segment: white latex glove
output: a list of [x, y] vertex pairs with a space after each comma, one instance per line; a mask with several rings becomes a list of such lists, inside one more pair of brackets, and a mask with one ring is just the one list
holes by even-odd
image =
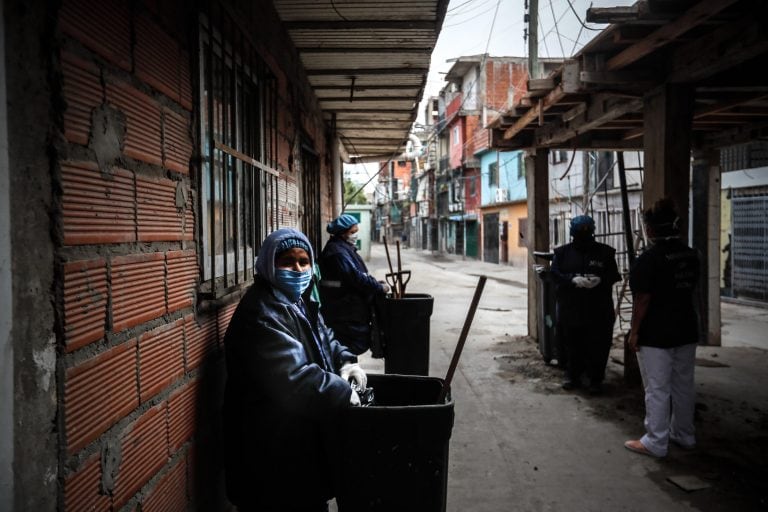
[[358, 363], [345, 363], [340, 370], [340, 375], [344, 380], [348, 382], [350, 378], [355, 380], [359, 388], [365, 390], [367, 383], [367, 376]]
[[592, 274], [588, 274], [584, 276], [587, 280], [587, 284], [584, 286], [587, 288], [593, 288], [598, 285], [601, 281], [600, 277]]
[[359, 396], [357, 392], [353, 389], [352, 388], [352, 393], [350, 399], [350, 405], [355, 406], [359, 406], [361, 405], [361, 401]]
[[572, 279], [572, 282], [576, 288], [589, 288], [589, 282], [587, 278], [583, 276], [574, 276]]

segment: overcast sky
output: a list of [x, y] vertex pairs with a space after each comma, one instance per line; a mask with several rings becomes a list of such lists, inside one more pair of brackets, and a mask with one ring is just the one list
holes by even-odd
[[[432, 55], [430, 70], [424, 94], [424, 99], [437, 94], [445, 84], [444, 76], [453, 64], [449, 60], [459, 57], [487, 53], [492, 56], [528, 57], [528, 42], [524, 40], [526, 0], [450, 0], [445, 19], [435, 48]], [[633, 4], [636, 0], [539, 0], [539, 56], [557, 58], [572, 56], [599, 32], [583, 27], [579, 19], [592, 29], [601, 29], [607, 26], [586, 23], [586, 12], [589, 7], [608, 7]]]
[[[423, 97], [427, 98], [438, 94], [445, 84], [444, 76], [453, 64], [449, 60], [459, 57], [487, 53], [492, 56], [528, 57], [528, 44], [524, 39], [526, 0], [450, 0], [445, 19], [435, 48], [432, 55], [430, 69]], [[572, 56], [599, 32], [582, 27], [582, 21], [590, 28], [599, 30], [608, 26], [586, 23], [586, 12], [589, 7], [608, 7], [634, 4], [636, 0], [539, 0], [539, 56], [557, 58]], [[377, 164], [368, 164], [349, 169], [349, 177], [356, 182], [364, 182], [378, 170]], [[417, 122], [423, 122], [424, 103], [419, 108]]]

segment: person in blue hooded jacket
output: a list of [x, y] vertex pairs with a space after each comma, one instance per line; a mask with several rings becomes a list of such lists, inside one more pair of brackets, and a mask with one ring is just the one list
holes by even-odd
[[588, 214], [573, 217], [570, 224], [571, 242], [555, 249], [551, 267], [551, 271], [556, 287], [556, 303], [557, 335], [561, 337], [567, 353], [567, 377], [562, 386], [566, 391], [580, 387], [582, 376], [585, 372], [589, 380], [589, 393], [600, 394], [612, 340], [615, 317], [612, 290], [613, 284], [621, 280], [615, 258], [615, 249], [594, 240], [595, 226], [594, 220]]
[[308, 239], [300, 232], [293, 229], [281, 229], [270, 234], [264, 241], [257, 257], [255, 281], [242, 298], [229, 324], [224, 341], [227, 374], [224, 403], [225, 472], [227, 496], [240, 511], [327, 512], [327, 501], [333, 497], [333, 457], [338, 455], [332, 441], [339, 413], [351, 406], [360, 404], [359, 396], [350, 386], [349, 379], [354, 379], [361, 388], [365, 388], [367, 379], [354, 354], [335, 339], [332, 331], [324, 323], [317, 304], [305, 292], [311, 283], [314, 253]]
[[383, 298], [388, 291], [388, 286], [370, 275], [364, 262], [357, 252], [356, 244], [359, 227], [357, 218], [349, 214], [343, 214], [327, 225], [326, 231], [331, 235], [322, 252], [319, 261], [322, 278], [320, 282], [320, 293], [323, 316], [340, 341], [356, 354], [362, 354], [371, 347], [372, 330], [378, 328], [372, 322], [377, 300]]

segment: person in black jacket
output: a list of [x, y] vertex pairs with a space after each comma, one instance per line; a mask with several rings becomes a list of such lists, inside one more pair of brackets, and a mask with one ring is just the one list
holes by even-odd
[[594, 240], [595, 222], [587, 214], [572, 218], [570, 231], [573, 241], [555, 249], [551, 269], [556, 286], [556, 307], [557, 329], [568, 354], [567, 377], [562, 388], [569, 390], [580, 387], [582, 375], [586, 373], [590, 380], [589, 391], [593, 394], [600, 394], [611, 344], [615, 317], [611, 286], [621, 279], [615, 260], [615, 249]]
[[320, 289], [323, 316], [340, 341], [356, 354], [362, 354], [371, 347], [372, 330], [378, 328], [372, 324], [377, 300], [381, 300], [388, 291], [388, 286], [371, 276], [355, 245], [359, 228], [357, 218], [349, 214], [343, 214], [327, 225], [327, 230], [331, 235], [323, 250], [319, 260], [321, 274]]
[[364, 390], [367, 378], [357, 363], [356, 356], [335, 339], [332, 331], [324, 323], [316, 302], [301, 297], [311, 283], [313, 254], [309, 241], [301, 232], [291, 229], [281, 229], [269, 235], [262, 244], [256, 264], [257, 274], [254, 283], [243, 296], [230, 322], [224, 339], [227, 374], [224, 403], [225, 467], [227, 497], [241, 511], [278, 512], [327, 512], [327, 501], [333, 497], [333, 456], [340, 455], [331, 443], [340, 413], [352, 405], [360, 405], [360, 398], [348, 383], [351, 377]]
[[700, 266], [697, 252], [680, 240], [677, 214], [671, 199], [662, 199], [644, 213], [644, 221], [651, 246], [637, 258], [630, 272], [630, 287], [633, 294], [633, 312], [630, 335], [628, 340], [629, 348], [636, 351], [645, 391], [645, 434], [641, 439], [625, 441], [625, 447], [631, 451], [656, 457], [667, 455], [669, 441], [685, 449], [692, 449], [696, 444], [694, 424], [695, 395], [694, 378], [695, 356], [699, 335], [699, 328], [696, 304], [696, 290], [700, 273]]

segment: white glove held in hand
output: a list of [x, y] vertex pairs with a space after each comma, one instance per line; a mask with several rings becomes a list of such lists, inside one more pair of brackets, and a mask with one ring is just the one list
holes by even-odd
[[572, 279], [572, 282], [576, 288], [589, 288], [589, 282], [587, 278], [583, 276], [574, 276]]
[[586, 288], [593, 288], [598, 285], [601, 281], [600, 277], [592, 274], [588, 274], [583, 277], [587, 280]]
[[[350, 378], [355, 380], [359, 388], [364, 390], [367, 385], [367, 376], [358, 363], [346, 363], [341, 367], [340, 374], [341, 378], [348, 382]], [[359, 397], [358, 402], [359, 404]]]
[[361, 405], [361, 401], [359, 396], [357, 392], [353, 389], [352, 388], [352, 393], [350, 399], [350, 405], [353, 406], [359, 406]]

